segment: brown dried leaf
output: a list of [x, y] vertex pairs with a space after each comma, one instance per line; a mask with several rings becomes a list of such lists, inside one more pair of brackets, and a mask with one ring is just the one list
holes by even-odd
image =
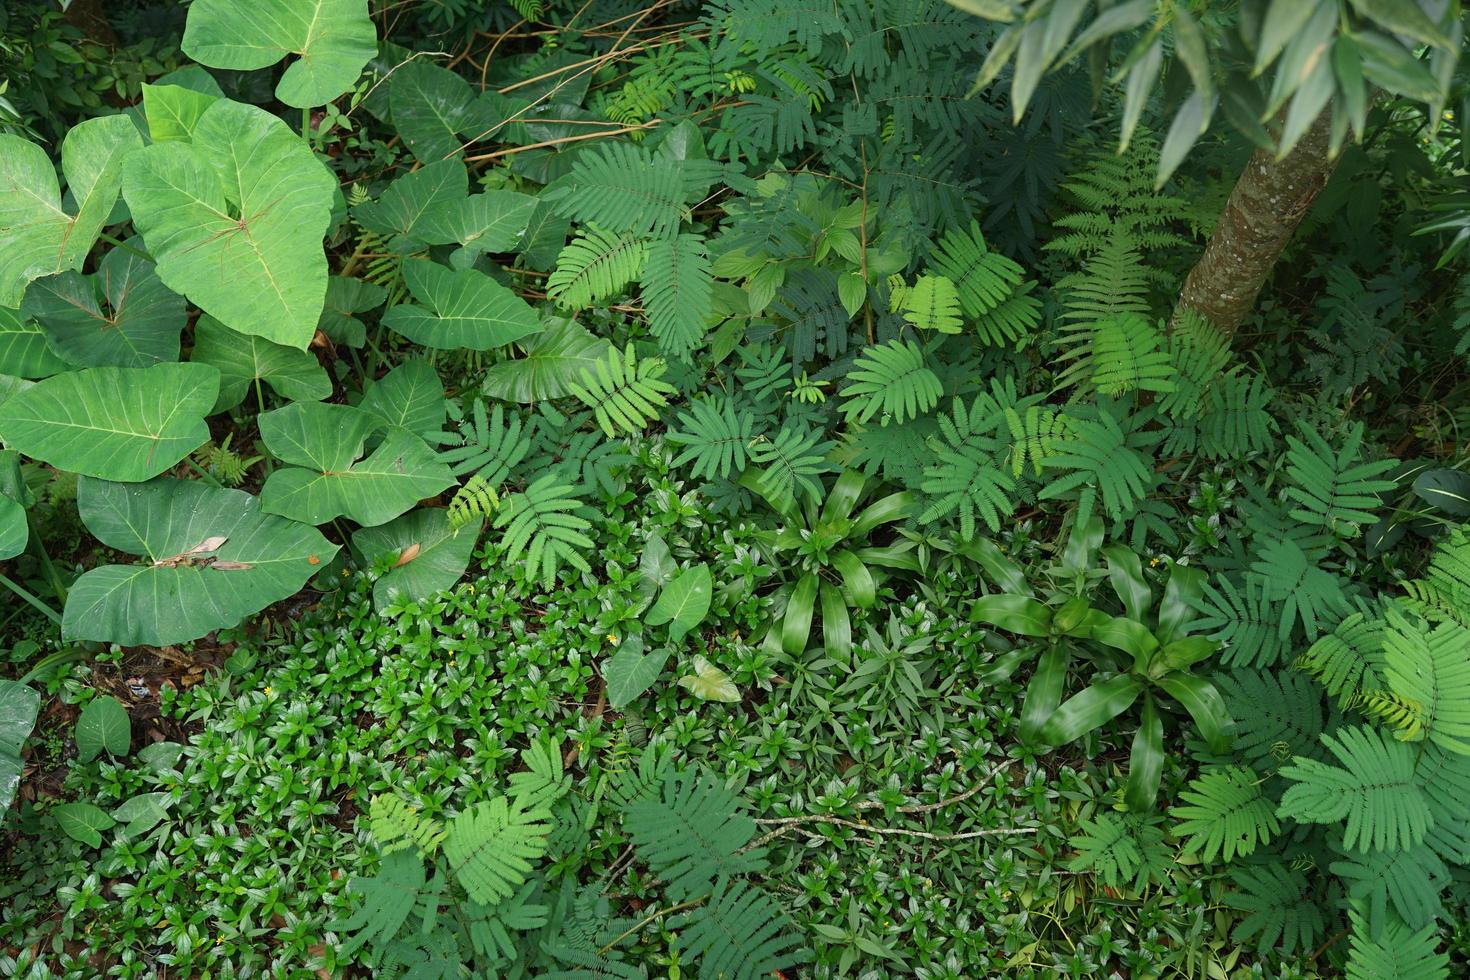
[[414, 542], [403, 549], [393, 567], [397, 568], [407, 564], [416, 558], [421, 553], [421, 544], [418, 542]]
[[198, 556], [211, 552], [216, 551], [226, 543], [227, 536], [220, 535], [206, 538], [198, 544], [176, 555], [155, 562], [155, 567], [174, 567], [189, 563]]

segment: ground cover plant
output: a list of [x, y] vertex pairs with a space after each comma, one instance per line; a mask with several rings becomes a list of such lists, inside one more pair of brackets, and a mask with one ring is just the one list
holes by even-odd
[[0, 973], [9, 976], [1055, 977], [1060, 976], [1449, 978], [1470, 964], [1470, 452], [1470, 274], [1465, 273], [1468, 69], [1460, 5], [1444, 0], [951, 0], [306, 0], [95, 3], [23, 0], [0, 18], [0, 466]]

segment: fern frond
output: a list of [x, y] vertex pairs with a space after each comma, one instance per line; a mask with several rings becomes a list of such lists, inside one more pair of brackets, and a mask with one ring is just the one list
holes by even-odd
[[1037, 494], [1042, 499], [1054, 499], [1080, 489], [1077, 521], [1083, 526], [1090, 519], [1095, 500], [1100, 497], [1103, 508], [1112, 520], [1125, 519], [1152, 483], [1152, 459], [1130, 444], [1130, 437], [1109, 412], [1099, 412], [1094, 419], [1072, 418], [1065, 437], [1056, 445], [1056, 451], [1043, 461], [1044, 468], [1074, 471], [1052, 481]]
[[1045, 462], [1060, 450], [1069, 431], [1070, 418], [1063, 413], [1042, 406], [1032, 405], [1026, 408], [1023, 416], [1017, 408], [1006, 407], [1004, 411], [1007, 426], [1011, 435], [1010, 463], [1013, 475], [1020, 477], [1029, 462], [1034, 475], [1041, 476]]
[[666, 362], [661, 358], [644, 358], [640, 362], [631, 343], [620, 353], [614, 348], [593, 368], [584, 368], [579, 383], [569, 385], [570, 392], [591, 409], [600, 428], [610, 438], [638, 433], [658, 417], [658, 410], [668, 404], [667, 396], [676, 390], [673, 385], [661, 380], [666, 370]]
[[1382, 689], [1384, 625], [1381, 620], [1369, 618], [1360, 613], [1354, 613], [1340, 622], [1333, 631], [1317, 640], [1296, 662], [1296, 667], [1315, 678], [1323, 685], [1329, 695], [1337, 699], [1339, 706], [1345, 709], [1356, 703], [1362, 692]]
[[1214, 681], [1236, 726], [1233, 750], [1246, 760], [1257, 773], [1268, 773], [1288, 757], [1315, 753], [1318, 747], [1318, 740], [1326, 726], [1320, 692], [1309, 678], [1292, 671], [1236, 671], [1229, 674], [1216, 674]]
[[1361, 903], [1369, 937], [1379, 939], [1395, 916], [1411, 928], [1418, 929], [1433, 923], [1442, 911], [1440, 893], [1448, 882], [1449, 874], [1443, 862], [1429, 847], [1422, 845], [1408, 849], [1374, 852], [1345, 851], [1342, 860], [1331, 862], [1330, 871], [1345, 882], [1349, 898]]
[[1222, 644], [1221, 662], [1230, 667], [1272, 667], [1288, 647], [1277, 633], [1281, 617], [1278, 603], [1266, 597], [1260, 578], [1248, 573], [1243, 578], [1243, 588], [1238, 588], [1233, 580], [1223, 576], [1217, 579], [1218, 589], [1213, 585], [1206, 585], [1199, 610], [1203, 614], [1195, 628]]
[[961, 537], [968, 541], [975, 535], [977, 511], [993, 532], [998, 531], [1002, 517], [1012, 513], [1016, 504], [1009, 495], [1015, 488], [1014, 478], [996, 464], [1000, 443], [995, 432], [1006, 420], [993, 399], [983, 395], [976, 398], [968, 412], [959, 398], [954, 401], [953, 418], [940, 412], [938, 422], [943, 445], [935, 445], [932, 464], [926, 467], [921, 490], [934, 499], [918, 518], [919, 523], [926, 524], [959, 510]]
[[809, 959], [802, 937], [785, 913], [765, 892], [748, 883], [717, 881], [712, 897], [706, 903], [680, 918], [676, 924], [682, 949], [698, 966], [700, 976], [726, 978], [730, 980], [758, 980], [783, 975], [782, 971]]
[[605, 300], [621, 292], [632, 281], [640, 276], [646, 262], [647, 244], [637, 236], [590, 227], [563, 247], [557, 258], [556, 266], [547, 281], [547, 295], [563, 308], [575, 311]]
[[1205, 408], [1206, 392], [1224, 375], [1230, 359], [1229, 339], [1195, 310], [1183, 310], [1168, 337], [1167, 349], [1174, 371], [1175, 389], [1161, 395], [1157, 402], [1162, 413], [1178, 422], [1197, 419]]
[[765, 467], [759, 478], [768, 494], [779, 499], [795, 497], [798, 491], [809, 499], [819, 499], [822, 492], [820, 476], [835, 469], [825, 458], [834, 446], [831, 442], [821, 439], [821, 433], [795, 420], [788, 420], [771, 440], [758, 437], [748, 446], [751, 460]]
[[1382, 651], [1387, 692], [1366, 697], [1370, 712], [1387, 721], [1404, 741], [1418, 741], [1425, 738], [1449, 751], [1470, 756], [1470, 631], [1454, 623], [1443, 623], [1429, 633], [1390, 607]]
[[658, 799], [636, 800], [624, 812], [625, 827], [638, 853], [664, 881], [667, 895], [676, 902], [711, 893], [716, 878], [724, 879], [759, 870], [765, 862], [762, 850], [741, 851], [755, 834], [755, 822], [739, 810], [738, 795], [712, 775], [696, 768], [666, 775]]
[[1185, 853], [1201, 851], [1204, 862], [1212, 862], [1217, 854], [1228, 862], [1239, 856], [1250, 855], [1259, 846], [1269, 843], [1280, 831], [1280, 824], [1261, 788], [1261, 781], [1251, 769], [1233, 765], [1206, 767], [1179, 796], [1187, 805], [1171, 807], [1170, 815], [1179, 821], [1175, 828], [1175, 835], [1188, 838], [1184, 846]]
[[1102, 885], [1114, 889], [1128, 887], [1139, 893], [1152, 881], [1164, 881], [1174, 860], [1172, 850], [1163, 844], [1164, 831], [1152, 821], [1136, 815], [1104, 812], [1081, 823], [1081, 832], [1071, 837], [1068, 842], [1079, 853], [1066, 864], [1070, 871], [1091, 871]]
[[1430, 808], [1414, 776], [1415, 747], [1388, 739], [1372, 728], [1354, 727], [1323, 735], [1322, 740], [1342, 767], [1299, 756], [1280, 773], [1294, 782], [1284, 793], [1277, 813], [1305, 823], [1335, 823], [1345, 820], [1344, 847], [1368, 850], [1406, 849], [1422, 843], [1431, 821]]
[[1175, 389], [1174, 368], [1168, 353], [1161, 349], [1162, 335], [1147, 318], [1133, 314], [1123, 314], [1104, 319], [1094, 324], [1090, 362], [1093, 388], [1104, 395], [1115, 396], [1138, 390], [1157, 392], [1171, 392]]
[[1405, 602], [1406, 606], [1433, 622], [1452, 622], [1470, 629], [1470, 532], [1463, 528], [1456, 528], [1451, 531], [1435, 550], [1423, 577], [1404, 584], [1409, 597]]
[[974, 323], [981, 341], [995, 346], [1024, 343], [1040, 320], [1040, 302], [1029, 293], [1034, 284], [1022, 281], [1024, 272], [1018, 264], [1000, 253], [989, 249], [978, 222], [972, 221], [969, 229], [952, 229], [941, 238], [929, 260], [930, 271], [953, 282], [964, 314]]
[[666, 240], [654, 242], [648, 246], [641, 281], [641, 294], [648, 317], [650, 329], [662, 352], [671, 357], [683, 359], [704, 344], [706, 326], [713, 307], [713, 285], [708, 254], [702, 237], [691, 234], [683, 234]]
[[420, 810], [396, 795], [381, 794], [373, 797], [369, 805], [369, 831], [384, 856], [405, 848], [414, 848], [418, 854], [431, 857], [447, 832], [438, 821], [423, 816]]
[[848, 375], [849, 383], [840, 391], [845, 400], [841, 408], [848, 421], [867, 422], [877, 414], [881, 425], [890, 421], [901, 422], [927, 412], [935, 406], [944, 389], [936, 374], [925, 365], [923, 351], [913, 342], [894, 339], [883, 344], [866, 347], [854, 363]]
[[1267, 451], [1275, 445], [1274, 433], [1277, 427], [1273, 412], [1275, 395], [1262, 376], [1252, 372], [1237, 371], [1222, 376], [1209, 388], [1202, 414], [1198, 421], [1200, 454], [1212, 459], [1232, 459], [1251, 453]]
[[913, 286], [903, 290], [900, 310], [905, 320], [917, 328], [958, 335], [964, 325], [960, 315], [960, 299], [955, 283], [945, 276], [933, 275], [921, 275]]
[[511, 413], [508, 423], [504, 407], [498, 404], [488, 414], [485, 401], [477, 398], [472, 405], [470, 419], [459, 421], [460, 444], [439, 452], [440, 459], [450, 465], [456, 477], [475, 472], [488, 484], [496, 485], [506, 482], [531, 449], [532, 443], [529, 431], [524, 430], [520, 416]]
[[1398, 464], [1392, 459], [1361, 463], [1357, 461], [1363, 433], [1363, 423], [1355, 423], [1348, 432], [1341, 449], [1335, 455], [1329, 444], [1311, 428], [1301, 424], [1299, 431], [1305, 442], [1288, 435], [1287, 474], [1294, 485], [1286, 488], [1286, 495], [1300, 504], [1289, 515], [1306, 524], [1320, 526], [1341, 537], [1355, 537], [1360, 526], [1377, 520], [1372, 512], [1380, 503], [1380, 494], [1393, 490], [1396, 485], [1393, 481], [1379, 478]]
[[591, 570], [579, 551], [593, 547], [593, 541], [583, 533], [591, 527], [591, 522], [582, 516], [583, 506], [571, 487], [561, 483], [556, 471], [543, 475], [521, 492], [511, 494], [496, 513], [495, 528], [503, 530], [501, 541], [508, 561], [516, 561], [525, 556], [527, 580], [534, 581], [539, 573], [545, 587], [551, 588], [558, 565], [564, 562], [584, 572]]
[[1372, 938], [1362, 912], [1355, 908], [1349, 911], [1351, 926], [1349, 938], [1350, 947], [1346, 971], [1346, 980], [1441, 980], [1449, 975], [1450, 961], [1447, 953], [1437, 952], [1440, 942], [1437, 927], [1432, 924], [1416, 931], [1399, 921], [1392, 921], [1377, 939]]
[[1256, 949], [1263, 951], [1279, 945], [1281, 952], [1288, 955], [1298, 950], [1311, 951], [1323, 934], [1325, 923], [1321, 905], [1314, 894], [1305, 874], [1284, 864], [1271, 863], [1259, 866], [1245, 866], [1232, 869], [1231, 876], [1237, 890], [1228, 894], [1225, 900], [1229, 906], [1246, 914], [1231, 932], [1231, 940], [1242, 944], [1254, 938]]
[[521, 761], [527, 765], [527, 770], [512, 774], [508, 780], [508, 794], [522, 807], [528, 809], [547, 808], [571, 791], [571, 776], [565, 773], [561, 744], [550, 738], [542, 737], [533, 741], [520, 754]]
[[473, 900], [491, 905], [511, 896], [533, 871], [534, 863], [545, 851], [551, 816], [548, 811], [538, 808], [526, 808], [520, 800], [498, 796], [474, 806], [449, 822], [443, 842], [443, 849], [459, 883]]
[[398, 934], [425, 894], [426, 876], [424, 860], [411, 850], [398, 850], [385, 856], [375, 877], [351, 877], [346, 888], [349, 894], [361, 896], [362, 904], [349, 918], [333, 923], [333, 927], [341, 931], [354, 933], [342, 946], [343, 953], [349, 955], [369, 943], [376, 947], [386, 944]]
[[542, 198], [555, 202], [560, 213], [575, 220], [617, 232], [666, 238], [671, 237], [687, 214], [684, 203], [686, 187], [680, 161], [630, 142], [600, 141], [578, 154], [570, 174], [543, 193]]
[[447, 519], [451, 530], [457, 530], [470, 524], [490, 518], [499, 509], [500, 499], [495, 486], [479, 474], [475, 474], [457, 490], [447, 509]]
[[697, 479], [728, 478], [733, 470], [737, 474], [745, 468], [747, 460], [746, 450], [754, 435], [755, 419], [751, 414], [737, 410], [734, 398], [721, 394], [702, 396], [689, 403], [689, 410], [679, 414], [679, 428], [669, 431], [668, 442], [685, 448], [670, 464], [676, 467], [693, 461], [692, 475]]

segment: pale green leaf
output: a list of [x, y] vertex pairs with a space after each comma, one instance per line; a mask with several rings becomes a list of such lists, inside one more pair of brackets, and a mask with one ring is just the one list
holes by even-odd
[[679, 684], [700, 699], [734, 703], [742, 700], [738, 689], [728, 675], [713, 665], [703, 655], [695, 655], [692, 664], [692, 673], [679, 678]]
[[128, 715], [121, 703], [111, 696], [100, 696], [91, 701], [81, 712], [77, 720], [74, 732], [79, 762], [88, 763], [104, 751], [115, 757], [125, 756], [131, 747], [131, 723]]

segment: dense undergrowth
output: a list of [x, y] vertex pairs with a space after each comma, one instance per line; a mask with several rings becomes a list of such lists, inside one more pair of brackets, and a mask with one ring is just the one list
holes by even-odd
[[[0, 22], [8, 63], [0, 117], [0, 567], [7, 660], [0, 700], [0, 974], [22, 976], [835, 976], [1442, 977], [1470, 963], [1470, 558], [1463, 182], [1464, 143], [1442, 110], [1460, 91], [1458, 10], [1323, 1], [1301, 22], [1287, 4], [1123, 4], [1089, 36], [1131, 51], [1120, 94], [1058, 56], [1083, 5], [902, 2], [273, 3], [125, 4], [106, 26], [27, 1]], [[1243, 324], [1219, 324], [1179, 298], [1264, 117], [1291, 143], [1324, 106], [1342, 155]], [[1278, 81], [1260, 106], [1241, 94], [1240, 38]], [[1217, 81], [1237, 130], [1209, 128]], [[1325, 82], [1309, 49], [1319, 35], [1337, 47]], [[976, 68], [1012, 84], [970, 92]]]

